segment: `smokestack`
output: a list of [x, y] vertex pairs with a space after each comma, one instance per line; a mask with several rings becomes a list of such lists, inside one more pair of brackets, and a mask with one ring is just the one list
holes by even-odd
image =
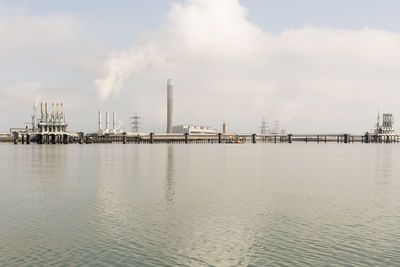
[[109, 112], [106, 112], [106, 130], [108, 133], [109, 129]]
[[102, 114], [100, 109], [99, 108], [98, 115], [98, 129], [99, 131], [102, 130]]
[[223, 134], [226, 134], [227, 132], [227, 126], [225, 122], [223, 124]]
[[59, 103], [56, 103], [56, 115], [55, 118], [56, 116], [56, 121], [59, 122]]
[[52, 111], [51, 116], [52, 122], [54, 119], [54, 113], [55, 115], [54, 110], [55, 110], [54, 101], [52, 104]]
[[113, 112], [113, 130], [116, 131], [116, 112]]
[[45, 122], [48, 122], [48, 104], [46, 101], [45, 106]]
[[60, 106], [61, 109], [60, 114], [60, 122], [64, 123], [65, 122], [64, 118], [63, 109], [63, 103], [61, 103]]
[[45, 121], [44, 120], [44, 111], [43, 102], [41, 102], [41, 122]]
[[167, 133], [172, 133], [173, 121], [173, 86], [174, 84], [172, 79], [168, 79], [167, 84]]

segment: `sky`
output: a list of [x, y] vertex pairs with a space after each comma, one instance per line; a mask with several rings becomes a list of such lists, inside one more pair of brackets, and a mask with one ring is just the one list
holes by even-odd
[[129, 117], [136, 113], [142, 117], [142, 131], [164, 132], [166, 125], [166, 81], [173, 78], [175, 85], [175, 124], [196, 124], [221, 129], [224, 120], [232, 132], [257, 132], [264, 116], [271, 125], [277, 120], [281, 128], [293, 133], [363, 133], [374, 126], [377, 111], [393, 113], [395, 120], [400, 116], [400, 90], [400, 21], [397, 14], [400, 9], [400, 2], [392, 0], [305, 0], [301, 1], [289, 0], [190, 0], [104, 1], [0, 0], [0, 132], [7, 132], [12, 127], [20, 127], [30, 121], [34, 103], [40, 101], [63, 102], [70, 131], [95, 131], [97, 127], [97, 112], [100, 107], [102, 111], [117, 112], [120, 128], [129, 130]]

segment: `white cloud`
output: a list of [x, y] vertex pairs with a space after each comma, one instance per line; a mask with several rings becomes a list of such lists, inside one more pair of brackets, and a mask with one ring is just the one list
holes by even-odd
[[[1, 115], [0, 125], [3, 130], [12, 126], [16, 126], [27, 120], [32, 112], [32, 104], [38, 98], [50, 101], [65, 101], [66, 109], [71, 112], [71, 117], [82, 118], [82, 111], [90, 107], [90, 100], [94, 100], [95, 88], [91, 86], [103, 58], [104, 43], [99, 42], [88, 34], [85, 19], [67, 14], [34, 15], [24, 8], [11, 8], [0, 4], [0, 103], [3, 109], [13, 115], [11, 116], [5, 113]], [[80, 127], [88, 124], [84, 118], [71, 123]], [[94, 111], [97, 106], [96, 99], [92, 104]]]
[[[104, 77], [95, 81], [102, 101], [113, 95], [117, 96], [127, 80], [131, 78], [132, 83], [144, 87], [152, 87], [159, 84], [142, 78], [147, 75], [164, 81], [171, 77], [175, 79], [177, 84], [176, 97], [180, 102], [176, 104], [181, 114], [177, 116], [183, 121], [195, 121], [214, 124], [224, 119], [230, 121], [236, 128], [256, 126], [257, 121], [266, 113], [271, 117], [279, 118], [289, 127], [303, 131], [346, 130], [358, 131], [365, 130], [371, 125], [364, 124], [374, 119], [370, 117], [379, 105], [386, 106], [389, 112], [399, 112], [394, 96], [398, 97], [397, 88], [400, 78], [396, 70], [400, 68], [400, 36], [395, 33], [367, 28], [360, 30], [349, 30], [310, 26], [287, 30], [277, 34], [266, 33], [247, 19], [247, 10], [236, 0], [215, 1], [211, 0], [189, 0], [182, 4], [174, 4], [169, 13], [167, 24], [148, 36], [141, 45], [113, 55], [105, 64]], [[147, 91], [137, 88], [136, 94], [147, 98], [150, 104], [163, 106], [161, 95], [165, 93], [152, 90]]]

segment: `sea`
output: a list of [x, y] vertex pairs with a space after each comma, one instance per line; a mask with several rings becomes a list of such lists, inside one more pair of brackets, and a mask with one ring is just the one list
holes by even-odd
[[260, 143], [256, 144], [118, 144], [21, 145], [0, 144], [0, 266], [400, 266], [400, 144], [321, 144], [311, 143], [277, 144]]

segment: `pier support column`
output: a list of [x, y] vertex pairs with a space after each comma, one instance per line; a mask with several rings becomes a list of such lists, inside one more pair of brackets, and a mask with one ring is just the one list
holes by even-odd
[[18, 144], [19, 134], [16, 132], [14, 132], [13, 135], [13, 142], [14, 144]]
[[123, 144], [126, 144], [127, 143], [127, 139], [126, 135], [123, 135]]
[[28, 133], [26, 136], [26, 142], [29, 146], [30, 142], [30, 136]]
[[153, 138], [154, 134], [152, 133], [150, 133], [150, 143], [153, 144], [154, 139]]
[[185, 133], [184, 135], [185, 137], [184, 141], [185, 139], [185, 144], [188, 144], [188, 137], [189, 133]]
[[326, 140], [324, 140], [326, 144], [327, 142], [327, 137], [326, 135], [324, 139]]
[[255, 144], [256, 142], [256, 134], [252, 134], [252, 143]]
[[218, 142], [219, 144], [222, 143], [222, 134], [220, 133], [218, 133]]
[[349, 143], [349, 135], [348, 134], [344, 134], [344, 143]]
[[368, 132], [366, 133], [364, 139], [365, 137], [365, 143], [369, 143], [370, 141], [369, 137], [369, 133]]
[[23, 133], [21, 136], [21, 143], [24, 144], [25, 144], [25, 136]]
[[289, 134], [288, 137], [288, 143], [290, 143], [291, 145], [292, 141], [292, 134]]

